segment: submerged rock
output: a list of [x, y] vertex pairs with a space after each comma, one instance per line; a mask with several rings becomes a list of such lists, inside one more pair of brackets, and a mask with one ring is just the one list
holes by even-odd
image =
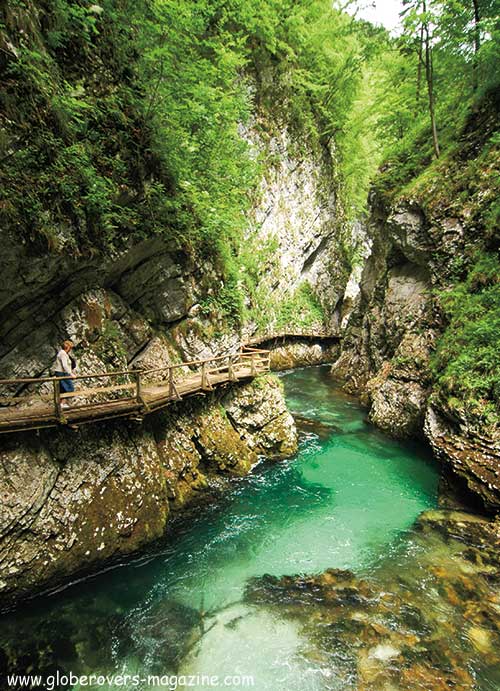
[[320, 439], [325, 440], [329, 439], [334, 434], [342, 434], [342, 429], [336, 425], [307, 417], [294, 412], [293, 416], [297, 426], [298, 431], [307, 434], [311, 433], [317, 435]]
[[321, 661], [321, 665], [330, 668], [332, 676], [346, 679], [345, 688], [367, 691], [447, 691], [451, 689], [470, 691], [477, 689], [475, 676], [484, 665], [500, 669], [500, 578], [499, 523], [467, 513], [435, 510], [422, 513], [411, 534], [411, 549], [389, 555], [368, 577], [361, 578], [352, 572], [334, 569], [313, 576], [265, 576], [249, 580], [245, 596], [247, 601], [261, 607], [269, 607], [301, 624], [303, 632], [314, 645], [314, 655], [309, 650], [309, 659]]
[[[177, 672], [180, 663], [203, 634], [204, 630], [203, 612], [194, 608], [169, 599], [165, 599], [155, 603], [138, 617], [133, 613], [123, 628], [129, 631], [125, 639], [131, 640], [131, 645], [127, 653], [141, 660], [151, 674], [172, 674]], [[120, 631], [120, 640], [123, 640], [123, 631]]]
[[[109, 609], [100, 602], [87, 598], [84, 615], [81, 610], [76, 611], [72, 603], [64, 603], [46, 618], [40, 619], [36, 614], [18, 619], [11, 618], [3, 622], [0, 646], [0, 678], [5, 679], [7, 674], [18, 674], [25, 675], [31, 671], [45, 678], [50, 674], [87, 674], [98, 670], [103, 673], [110, 672], [113, 668], [113, 633], [124, 631], [125, 619], [110, 602]], [[130, 650], [130, 641], [123, 637], [122, 648]], [[60, 688], [70, 688], [69, 684]]]
[[315, 576], [284, 576], [280, 578], [270, 575], [254, 578], [250, 580], [245, 591], [245, 600], [252, 603], [273, 603], [294, 610], [310, 603], [321, 603], [332, 607], [355, 606], [366, 604], [374, 594], [367, 582], [357, 579], [353, 572], [337, 569], [329, 569], [322, 574]]

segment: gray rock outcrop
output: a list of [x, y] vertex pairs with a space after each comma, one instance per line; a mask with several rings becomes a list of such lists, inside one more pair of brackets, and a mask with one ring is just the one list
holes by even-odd
[[170, 513], [187, 505], [217, 478], [240, 476], [248, 472], [262, 454], [270, 458], [291, 455], [296, 449], [297, 435], [293, 419], [287, 410], [280, 385], [272, 376], [235, 388], [222, 397], [217, 391], [201, 404], [195, 400], [182, 402], [149, 418], [144, 428], [125, 422], [99, 424], [76, 432], [60, 431], [3, 438], [0, 450], [0, 495], [3, 501], [0, 525], [0, 606], [10, 605], [19, 598], [59, 584], [70, 578], [97, 570], [123, 556], [137, 550], [163, 535]]
[[348, 321], [341, 352], [332, 369], [348, 391], [359, 395], [369, 410], [369, 419], [386, 432], [398, 438], [414, 437], [428, 440], [436, 456], [442, 464], [443, 477], [449, 477], [447, 483], [466, 492], [488, 510], [497, 511], [500, 507], [500, 454], [496, 437], [483, 434], [465, 415], [457, 417], [434, 392], [430, 361], [435, 343], [443, 327], [435, 292], [451, 285], [453, 259], [464, 254], [473, 240], [467, 237], [460, 219], [448, 218], [429, 219], [415, 202], [407, 201], [387, 210], [374, 207], [366, 230], [371, 239], [371, 251], [362, 271], [357, 302]]

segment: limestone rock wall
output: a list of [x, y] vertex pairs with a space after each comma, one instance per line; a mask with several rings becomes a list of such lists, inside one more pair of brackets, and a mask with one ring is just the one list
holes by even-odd
[[287, 370], [296, 367], [300, 367], [332, 363], [336, 360], [339, 354], [340, 347], [338, 343], [326, 342], [319, 341], [315, 343], [305, 342], [291, 342], [272, 348], [270, 357], [271, 369], [275, 371]]
[[[265, 171], [260, 183], [258, 199], [251, 213], [248, 240], [254, 244], [256, 251], [264, 247], [270, 248], [260, 271], [259, 288], [273, 301], [287, 300], [304, 282], [309, 285], [323, 308], [325, 316], [324, 326], [332, 333], [338, 332], [341, 318], [340, 308], [350, 273], [349, 247], [357, 242], [344, 220], [342, 206], [337, 196], [338, 184], [334, 151], [319, 146], [315, 148], [284, 124], [277, 130], [273, 128], [270, 135], [266, 123], [267, 116], [257, 115], [251, 126], [243, 133], [255, 151], [255, 156], [266, 160]], [[271, 316], [270, 333], [273, 326]]]
[[[216, 297], [223, 284], [219, 270], [205, 257], [174, 247], [159, 236], [135, 244], [124, 237], [121, 247], [106, 255], [81, 256], [71, 248], [48, 252], [19, 243], [18, 239], [2, 232], [3, 281], [0, 290], [0, 378], [48, 376], [57, 347], [64, 338], [73, 339], [81, 373], [155, 363], [165, 364], [207, 357], [236, 349], [240, 341], [253, 334], [257, 326], [252, 322], [243, 324], [241, 333], [229, 333], [223, 317], [212, 310], [209, 315], [204, 306]], [[360, 232], [345, 225], [337, 195], [335, 152], [303, 142], [285, 126], [271, 135], [263, 135], [256, 116], [254, 124], [245, 134], [266, 164], [255, 206], [249, 217], [248, 238], [252, 248], [259, 252], [259, 290], [265, 297], [264, 304], [288, 299], [306, 282], [323, 306], [327, 329], [338, 332], [350, 299], [346, 292], [351, 269], [349, 251], [360, 242]], [[270, 333], [274, 328], [272, 312], [266, 316]]]
[[432, 378], [429, 365], [434, 344], [443, 326], [433, 292], [449, 285], [454, 258], [466, 255], [475, 238], [468, 238], [459, 219], [439, 218], [428, 219], [416, 203], [406, 202], [387, 210], [374, 207], [366, 229], [371, 239], [371, 251], [364, 266], [359, 284], [359, 292], [347, 326], [341, 352], [332, 369], [349, 392], [359, 395], [368, 408], [370, 420], [389, 434], [401, 438], [411, 437], [426, 438], [443, 466], [443, 476], [446, 482], [475, 497], [488, 510], [500, 510], [499, 443], [497, 439], [485, 438], [464, 419], [458, 420], [433, 393]]
[[65, 338], [71, 338], [76, 345], [75, 354], [81, 366], [80, 373], [102, 371], [137, 363], [153, 345], [161, 364], [199, 358], [218, 353], [238, 343], [239, 336], [229, 337], [217, 332], [217, 320], [209, 320], [200, 313], [199, 301], [208, 298], [221, 282], [214, 268], [190, 255], [167, 246], [159, 239], [145, 241], [123, 252], [117, 257], [101, 257], [93, 263], [74, 258], [64, 260], [56, 255], [46, 255], [30, 259], [28, 251], [23, 252], [7, 240], [4, 244], [4, 255], [7, 259], [5, 280], [0, 295], [0, 378], [45, 376], [49, 374], [58, 344]]
[[[297, 433], [278, 386], [271, 382], [260, 388], [258, 384], [229, 392], [225, 398], [194, 400], [152, 416], [142, 428], [124, 421], [82, 429], [76, 433], [62, 430], [0, 438], [0, 490], [3, 508], [0, 525], [0, 600], [5, 603], [22, 595], [91, 570], [140, 548], [162, 535], [170, 512], [182, 508], [199, 497], [213, 478], [245, 474], [261, 455], [280, 457], [294, 452]], [[117, 248], [93, 255], [65, 245], [51, 249], [20, 244], [19, 239], [1, 230], [3, 279], [0, 289], [0, 378], [49, 376], [58, 344], [68, 337], [74, 342], [79, 375], [128, 368], [154, 368], [236, 351], [241, 341], [255, 332], [256, 323], [228, 329], [223, 317], [211, 308], [224, 281], [214, 262], [187, 249], [181, 250], [159, 236], [138, 241], [138, 234], [123, 235]], [[350, 271], [346, 231], [337, 194], [335, 152], [300, 141], [287, 124], [264, 131], [258, 115], [245, 135], [265, 162], [258, 198], [249, 219], [249, 238], [259, 251], [259, 290], [276, 302], [288, 298], [306, 281], [321, 303], [332, 332], [347, 314], [340, 310]], [[292, 344], [273, 353], [273, 367], [280, 368], [334, 360], [336, 348]], [[13, 393], [14, 387], [0, 387], [0, 393]]]
[[122, 421], [91, 426], [77, 432], [63, 431], [7, 436], [0, 441], [0, 494], [2, 505], [0, 524], [0, 606], [11, 605], [19, 598], [45, 588], [50, 588], [78, 575], [91, 572], [163, 536], [170, 512], [185, 507], [216, 479], [245, 475], [263, 454], [270, 459], [290, 455], [296, 450], [297, 435], [293, 418], [287, 410], [280, 383], [270, 375], [207, 397], [188, 400], [149, 417], [144, 427]]

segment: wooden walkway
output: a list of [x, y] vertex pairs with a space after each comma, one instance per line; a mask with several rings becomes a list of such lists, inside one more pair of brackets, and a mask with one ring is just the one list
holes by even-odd
[[244, 346], [239, 353], [147, 370], [129, 370], [77, 376], [73, 379], [76, 389], [74, 393], [60, 393], [59, 379], [54, 377], [0, 380], [0, 386], [3, 391], [17, 391], [0, 397], [0, 434], [65, 425], [74, 429], [81, 425], [119, 417], [126, 417], [140, 421], [146, 415], [162, 408], [189, 395], [210, 391], [224, 383], [250, 379], [270, 369], [269, 351]]

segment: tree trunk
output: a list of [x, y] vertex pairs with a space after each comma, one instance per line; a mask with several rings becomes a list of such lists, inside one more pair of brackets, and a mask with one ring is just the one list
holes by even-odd
[[479, 73], [478, 56], [481, 45], [480, 24], [481, 18], [479, 6], [479, 0], [472, 0], [474, 11], [474, 48], [473, 71], [473, 88], [476, 92], [479, 84]]
[[423, 22], [420, 31], [419, 43], [418, 50], [418, 62], [417, 83], [416, 100], [416, 104], [417, 116], [420, 109], [421, 90], [423, 59], [424, 32], [424, 26]]
[[425, 20], [425, 64], [426, 78], [428, 90], [429, 111], [430, 115], [434, 150], [437, 159], [440, 155], [440, 150], [436, 123], [435, 112], [434, 84], [433, 77], [432, 50], [430, 42], [429, 27], [428, 20]]

